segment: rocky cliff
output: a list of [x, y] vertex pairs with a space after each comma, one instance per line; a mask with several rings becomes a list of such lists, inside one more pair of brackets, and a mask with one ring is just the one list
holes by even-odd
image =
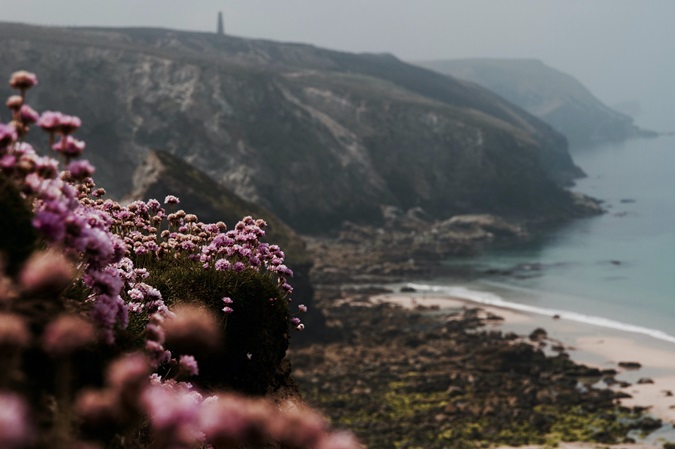
[[547, 66], [538, 60], [520, 59], [463, 59], [459, 60], [443, 60], [423, 62], [418, 65], [455, 77], [471, 81], [483, 86], [548, 123], [567, 137], [571, 146], [580, 147], [609, 142], [615, 142], [637, 137], [652, 137], [655, 133], [641, 129], [634, 125], [631, 117], [608, 107], [595, 97], [591, 92], [572, 76]]
[[[88, 156], [98, 165], [97, 181], [118, 197], [132, 190], [132, 175], [150, 148], [160, 149], [189, 162], [240, 196], [264, 206], [298, 230], [311, 233], [336, 227], [346, 220], [375, 223], [382, 219], [381, 208], [388, 205], [405, 210], [420, 206], [430, 217], [441, 219], [460, 213], [490, 213], [527, 220], [558, 220], [582, 212], [574, 198], [556, 185], [581, 174], [568, 155], [564, 138], [551, 127], [485, 89], [401, 61], [390, 55], [353, 54], [330, 51], [309, 46], [158, 29], [72, 29], [39, 27], [0, 23], [0, 78], [6, 79], [13, 70], [24, 69], [38, 73], [41, 85], [31, 93], [30, 102], [36, 109], [54, 109], [81, 116], [85, 122], [78, 135], [87, 142]], [[8, 89], [0, 85], [0, 96], [10, 94]]]

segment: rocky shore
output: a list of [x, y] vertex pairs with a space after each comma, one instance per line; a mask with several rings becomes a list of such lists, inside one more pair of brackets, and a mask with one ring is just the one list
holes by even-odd
[[454, 221], [430, 224], [413, 212], [402, 214], [392, 210], [394, 227], [379, 229], [347, 224], [335, 238], [308, 238], [308, 248], [315, 262], [311, 275], [315, 290], [315, 303], [326, 319], [324, 341], [292, 347], [290, 354], [294, 378], [305, 401], [325, 413], [335, 426], [352, 429], [369, 448], [454, 448], [533, 444], [549, 445], [561, 442], [632, 443], [637, 436], [662, 427], [661, 420], [645, 414], [646, 408], [637, 404], [620, 405], [629, 394], [606, 386], [618, 384], [616, 367], [598, 368], [576, 363], [569, 356], [570, 347], [548, 337], [545, 330], [533, 328], [524, 333], [504, 332], [500, 312], [472, 307], [464, 303], [452, 309], [409, 298], [409, 305], [376, 299], [397, 293], [373, 285], [434, 276], [448, 271], [439, 262], [444, 254], [469, 254], [483, 243], [529, 237], [519, 226], [488, 216], [464, 216]]
[[617, 405], [622, 393], [606, 388], [591, 388], [592, 383], [615, 376], [616, 370], [602, 370], [574, 363], [562, 347], [546, 355], [540, 344], [546, 333], [530, 337], [501, 332], [492, 326], [502, 318], [475, 308], [462, 308], [442, 314], [436, 307], [419, 307], [411, 311], [389, 303], [376, 304], [366, 299], [375, 291], [342, 290], [335, 287], [319, 289], [317, 300], [325, 314], [332, 337], [330, 342], [293, 349], [291, 355], [294, 377], [306, 401], [326, 413], [335, 425], [352, 429], [370, 448], [415, 447], [435, 448], [468, 447], [483, 444], [494, 445], [551, 444], [561, 441], [592, 441], [606, 444], [631, 441], [627, 436], [631, 428], [646, 431], [661, 427], [660, 420], [640, 415], [645, 410], [639, 407], [629, 408]]
[[[429, 220], [421, 209], [412, 209], [405, 212], [393, 207], [383, 210], [384, 226], [378, 227], [345, 223], [333, 237], [306, 237], [308, 251], [313, 255], [312, 282], [316, 285], [350, 283], [390, 282], [402, 279], [425, 278], [449, 271], [439, 263], [450, 255], [474, 255], [482, 246], [501, 241], [515, 241], [528, 239], [531, 235], [522, 224], [492, 215], [459, 215], [443, 221]], [[469, 272], [462, 272], [465, 277]]]

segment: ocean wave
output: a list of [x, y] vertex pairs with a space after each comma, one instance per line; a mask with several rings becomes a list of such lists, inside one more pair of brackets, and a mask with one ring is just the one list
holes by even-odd
[[462, 299], [480, 304], [493, 306], [551, 317], [557, 316], [563, 319], [621, 331], [645, 335], [667, 342], [675, 343], [675, 337], [660, 330], [645, 327], [621, 322], [603, 317], [588, 315], [576, 312], [544, 308], [505, 300], [497, 294], [491, 292], [475, 290], [460, 286], [446, 286], [412, 283], [408, 283], [405, 285], [421, 293], [427, 292], [441, 294]]

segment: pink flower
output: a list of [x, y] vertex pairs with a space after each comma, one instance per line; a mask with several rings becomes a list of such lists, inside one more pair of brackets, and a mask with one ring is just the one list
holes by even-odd
[[24, 267], [20, 275], [20, 283], [24, 291], [32, 293], [41, 292], [54, 293], [59, 294], [74, 280], [76, 273], [75, 268], [71, 262], [61, 253], [55, 250], [49, 250], [33, 254]]
[[43, 211], [38, 211], [32, 221], [33, 226], [50, 241], [61, 241], [65, 234], [66, 227], [61, 214], [56, 214], [47, 210], [41, 210]]
[[145, 347], [145, 351], [153, 368], [157, 368], [158, 366], [171, 360], [171, 352], [165, 349], [163, 345], [157, 341], [147, 340]]
[[307, 308], [304, 304], [300, 304], [299, 306], [298, 304], [298, 309], [302, 312], [307, 312], [308, 309]]
[[93, 326], [87, 321], [80, 317], [73, 315], [66, 315], [58, 318], [50, 323], [44, 331], [42, 339], [42, 345], [45, 351], [55, 356], [64, 356], [69, 355], [78, 350], [95, 343], [96, 337]]
[[6, 106], [11, 110], [16, 111], [20, 109], [23, 104], [23, 99], [24, 98], [19, 95], [13, 95], [8, 98], [6, 102]]
[[127, 293], [132, 300], [137, 301], [142, 301], [145, 297], [145, 296], [142, 291], [136, 288], [135, 288], [128, 290]]
[[220, 345], [220, 333], [216, 318], [209, 310], [195, 306], [186, 304], [182, 304], [175, 307], [173, 311], [175, 313], [174, 317], [167, 319], [163, 325], [169, 347], [173, 344], [178, 345], [182, 348], [187, 347], [197, 348], [201, 347], [214, 349]]
[[24, 90], [34, 86], [38, 84], [37, 76], [33, 73], [28, 72], [24, 70], [22, 70], [13, 73], [10, 78], [10, 82], [9, 83], [12, 88]]
[[179, 204], [180, 202], [180, 201], [177, 197], [172, 195], [167, 195], [164, 201], [165, 204]]
[[190, 355], [182, 355], [179, 360], [179, 368], [184, 375], [189, 376], [197, 376], [199, 373], [198, 364], [194, 357]]
[[74, 161], [69, 164], [66, 169], [70, 172], [74, 179], [78, 180], [82, 180], [93, 175], [95, 171], [95, 167], [90, 164], [88, 160], [77, 160], [79, 161]]
[[236, 262], [233, 266], [233, 270], [238, 273], [243, 272], [245, 268], [245, 265], [241, 262]]
[[91, 312], [92, 319], [98, 324], [103, 332], [106, 342], [110, 344], [114, 342], [114, 335], [113, 330], [118, 323], [123, 329], [128, 324], [128, 308], [124, 301], [118, 295], [113, 296], [102, 294], [96, 297]]
[[226, 306], [222, 309], [224, 313], [229, 315], [230, 314], [234, 311], [231, 307]]
[[29, 329], [26, 323], [22, 317], [18, 315], [7, 313], [0, 313], [0, 347], [5, 348], [13, 348], [18, 349], [27, 347], [30, 341], [31, 337]]
[[60, 126], [62, 114], [60, 112], [48, 111], [44, 111], [38, 120], [37, 125], [49, 132], [56, 132]]
[[31, 124], [36, 122], [39, 118], [39, 114], [28, 105], [24, 104], [19, 111], [19, 115], [24, 124]]
[[7, 154], [0, 157], [0, 169], [9, 170], [10, 170], [15, 166], [16, 162], [16, 157], [13, 155]]
[[200, 427], [205, 434], [208, 442], [217, 447], [236, 447], [249, 442], [264, 440], [268, 435], [267, 428], [269, 422], [277, 417], [274, 409], [264, 402], [246, 399], [235, 395], [223, 395], [205, 402], [200, 411]]
[[[142, 394], [142, 403], [147, 412], [153, 430], [156, 438], [174, 443], [176, 447], [193, 447], [200, 436], [197, 425], [203, 397], [195, 391], [191, 390], [189, 384], [172, 382], [167, 382], [163, 384], [151, 384]], [[162, 447], [169, 447], [168, 445]]]
[[59, 121], [58, 131], [63, 135], [66, 136], [71, 133], [78, 129], [81, 125], [81, 121], [77, 116], [64, 115], [62, 114]]
[[0, 123], [0, 150], [1, 150], [8, 146], [12, 143], [17, 140], [17, 135], [16, 131], [13, 126], [11, 126]]
[[327, 423], [324, 417], [317, 413], [305, 407], [296, 405], [292, 403], [284, 412], [279, 414], [278, 418], [270, 421], [270, 430], [275, 440], [279, 441], [285, 446], [303, 448], [316, 448], [318, 443], [327, 436]]
[[112, 363], [108, 369], [107, 374], [107, 384], [117, 393], [132, 391], [138, 393], [140, 387], [144, 385], [148, 382], [150, 371], [150, 365], [146, 356], [140, 353], [134, 353], [119, 358]]
[[317, 447], [317, 449], [361, 449], [363, 447], [351, 432], [341, 431], [329, 435], [323, 438]]
[[216, 261], [215, 265], [215, 269], [218, 271], [226, 271], [230, 270], [231, 266], [230, 262], [228, 260], [224, 259], [220, 259]]
[[66, 135], [57, 142], [52, 146], [52, 149], [69, 157], [76, 157], [80, 156], [83, 152], [86, 146], [85, 142], [76, 139], [68, 135]]
[[119, 402], [119, 398], [117, 393], [111, 390], [91, 390], [87, 389], [80, 392], [77, 397], [75, 404], [75, 411], [83, 426], [91, 432], [95, 432], [108, 430], [110, 426], [120, 421], [122, 417], [122, 411]]
[[233, 304], [234, 301], [229, 297], [223, 297], [222, 300], [226, 305]]
[[7, 449], [16, 449], [30, 446], [34, 435], [28, 420], [28, 407], [24, 400], [18, 395], [3, 392], [0, 396], [0, 447]]

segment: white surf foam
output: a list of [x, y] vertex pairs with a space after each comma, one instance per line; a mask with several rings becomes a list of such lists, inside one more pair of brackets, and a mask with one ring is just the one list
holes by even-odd
[[675, 337], [660, 330], [625, 323], [603, 317], [588, 315], [571, 311], [543, 308], [530, 305], [507, 301], [495, 293], [470, 289], [462, 286], [446, 286], [412, 283], [405, 284], [421, 293], [425, 292], [436, 293], [459, 298], [480, 304], [489, 305], [541, 315], [552, 317], [557, 315], [562, 319], [633, 333], [645, 335], [667, 342], [675, 343]]

